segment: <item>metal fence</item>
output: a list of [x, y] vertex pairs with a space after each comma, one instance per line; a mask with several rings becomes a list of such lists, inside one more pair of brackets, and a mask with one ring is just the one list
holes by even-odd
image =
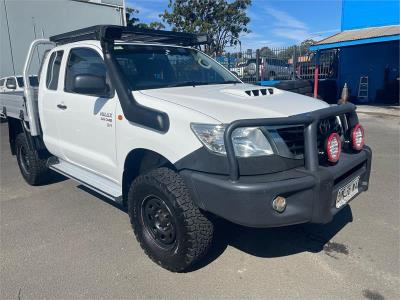
[[[273, 48], [265, 47], [255, 50], [249, 50], [242, 52], [227, 53], [217, 57], [217, 60], [234, 73], [245, 82], [250, 83], [256, 83], [262, 81], [310, 79], [314, 79], [315, 66], [316, 60], [315, 53], [308, 51], [308, 47], [302, 46], [289, 46], [291, 47]], [[339, 52], [335, 49], [321, 52], [319, 60], [319, 79], [336, 78], [338, 57]]]

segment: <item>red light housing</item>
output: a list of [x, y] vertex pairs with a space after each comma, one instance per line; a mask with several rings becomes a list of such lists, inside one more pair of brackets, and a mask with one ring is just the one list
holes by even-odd
[[353, 149], [358, 151], [362, 149], [365, 143], [364, 129], [363, 128], [360, 124], [358, 124], [352, 129], [351, 134], [351, 141], [352, 147]]
[[341, 144], [341, 139], [338, 133], [331, 133], [328, 138], [326, 142], [326, 152], [328, 161], [331, 162], [336, 163], [339, 159], [340, 158], [342, 145]]

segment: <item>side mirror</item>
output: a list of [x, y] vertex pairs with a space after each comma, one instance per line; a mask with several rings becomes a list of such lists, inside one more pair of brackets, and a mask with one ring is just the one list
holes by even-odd
[[6, 83], [6, 88], [13, 90], [17, 89], [16, 88], [16, 84], [14, 83]]
[[79, 74], [81, 75], [76, 75], [74, 78], [72, 90], [77, 93], [84, 94], [92, 95], [105, 96], [108, 92], [108, 86], [106, 83], [105, 77], [88, 74]]

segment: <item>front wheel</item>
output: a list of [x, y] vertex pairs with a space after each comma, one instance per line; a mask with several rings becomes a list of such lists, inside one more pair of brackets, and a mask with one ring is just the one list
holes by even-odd
[[159, 168], [136, 178], [130, 188], [128, 195], [128, 210], [132, 226], [137, 239], [147, 255], [155, 262], [164, 268], [174, 272], [181, 272], [186, 270], [206, 254], [212, 242], [213, 230], [213, 224], [207, 219], [193, 202], [181, 176], [169, 168]]

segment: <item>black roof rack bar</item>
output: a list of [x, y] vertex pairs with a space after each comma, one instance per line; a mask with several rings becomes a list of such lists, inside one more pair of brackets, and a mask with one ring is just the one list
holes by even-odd
[[139, 42], [158, 43], [173, 44], [187, 46], [193, 46], [210, 43], [207, 35], [199, 35], [188, 33], [140, 28], [132, 26], [128, 27], [112, 25], [97, 25], [61, 34], [50, 37], [50, 41], [54, 42], [57, 44], [63, 44], [87, 40], [111, 41], [120, 40], [128, 42]]

